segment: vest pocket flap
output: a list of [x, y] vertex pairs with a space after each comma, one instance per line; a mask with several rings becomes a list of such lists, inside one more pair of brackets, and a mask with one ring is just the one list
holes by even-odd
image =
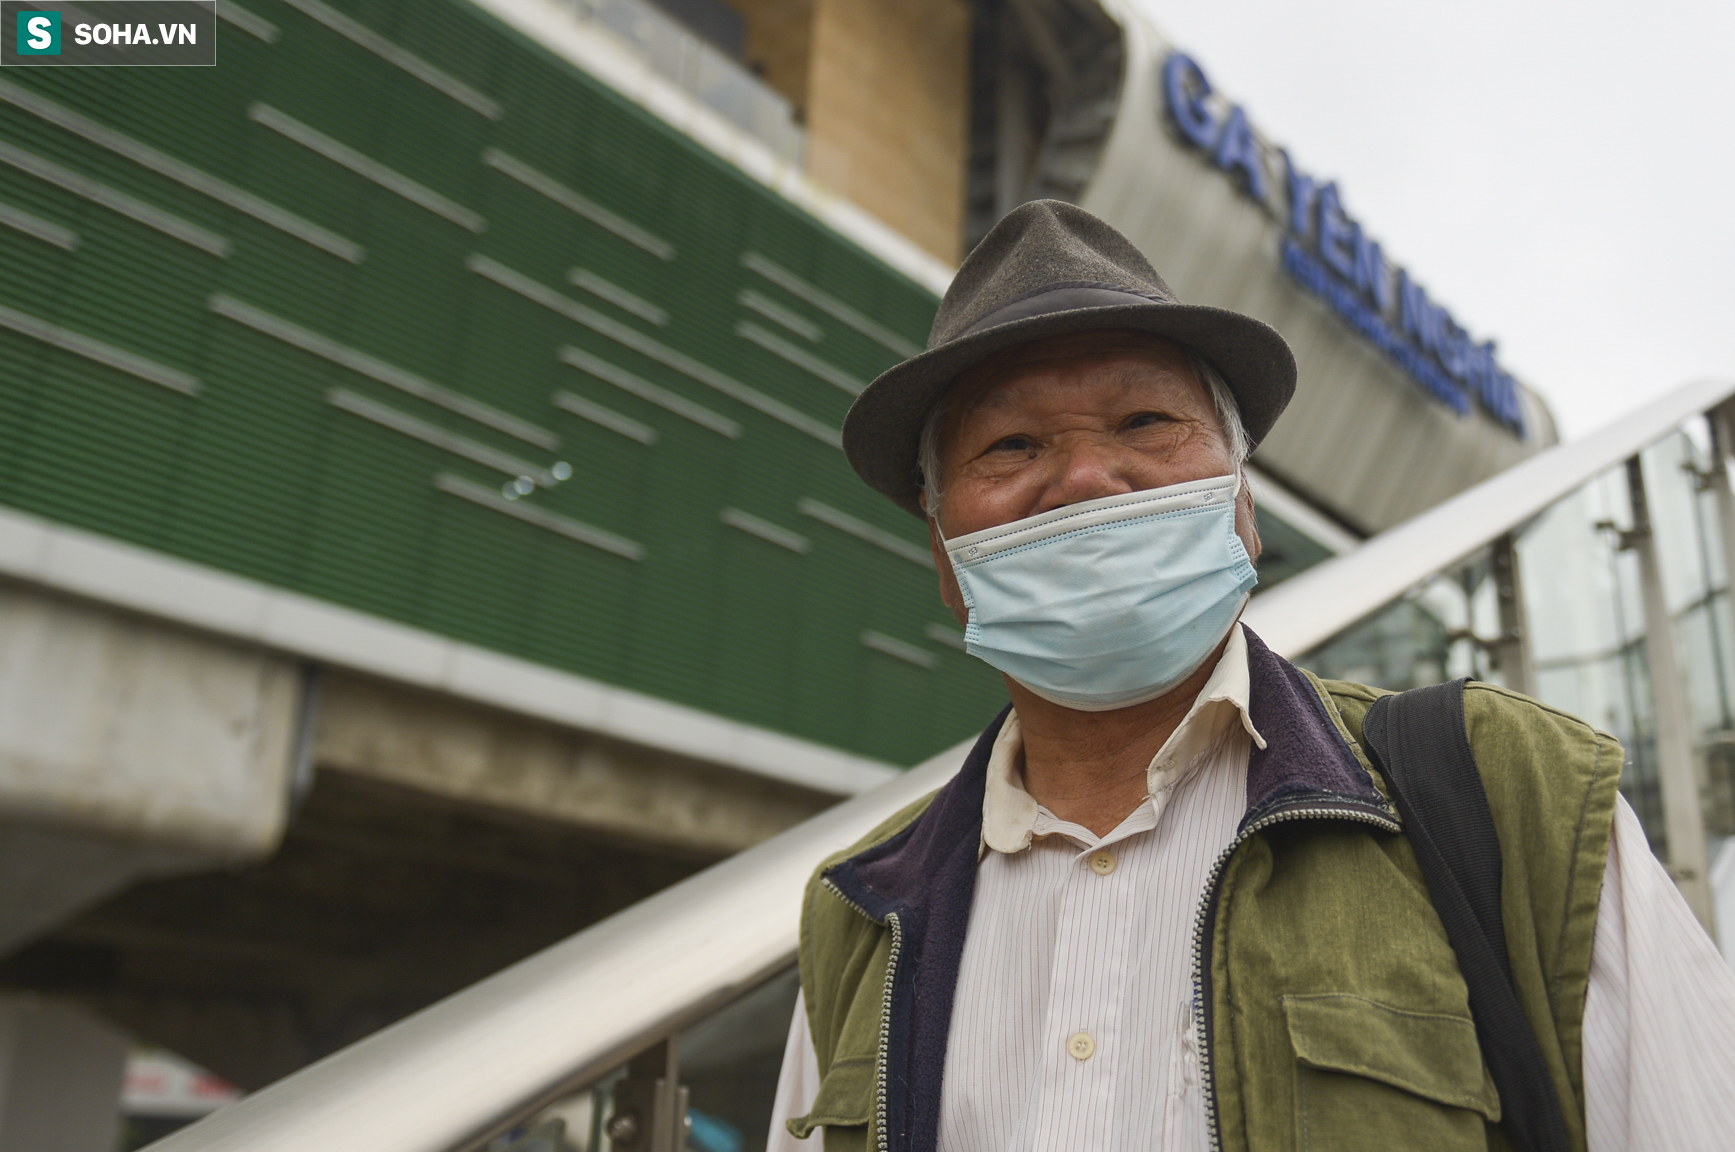
[[1433, 1101], [1480, 1112], [1490, 1123], [1499, 1121], [1501, 1113], [1497, 1092], [1484, 1066], [1473, 1022], [1468, 1017], [1408, 1012], [1346, 993], [1283, 997], [1289, 1033], [1299, 1061], [1316, 1069], [1353, 1075], [1384, 1083]]
[[811, 1110], [806, 1116], [788, 1120], [786, 1127], [792, 1135], [804, 1140], [815, 1127], [847, 1127], [868, 1125], [872, 1111], [875, 1086], [875, 1057], [856, 1057], [836, 1060], [822, 1079]]

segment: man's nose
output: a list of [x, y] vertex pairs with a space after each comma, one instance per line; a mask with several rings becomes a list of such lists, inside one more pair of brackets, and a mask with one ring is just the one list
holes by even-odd
[[1056, 469], [1038, 512], [1044, 512], [1056, 508], [1135, 490], [1135, 486], [1124, 467], [1125, 452], [1120, 445], [1093, 437], [1066, 443], [1055, 456]]

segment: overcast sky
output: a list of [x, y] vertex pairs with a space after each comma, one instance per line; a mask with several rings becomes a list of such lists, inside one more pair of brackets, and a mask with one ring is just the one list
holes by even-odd
[[1254, 124], [1320, 178], [1338, 178], [1349, 212], [1473, 334], [1497, 339], [1504, 365], [1547, 397], [1566, 436], [1582, 435], [1676, 385], [1708, 376], [1735, 376], [1735, 3], [1676, 0], [1620, 5], [1593, 1], [1461, 0], [1429, 5], [1355, 0], [1141, 0], [1166, 35], [1198, 60], [1219, 92], [1245, 106]]

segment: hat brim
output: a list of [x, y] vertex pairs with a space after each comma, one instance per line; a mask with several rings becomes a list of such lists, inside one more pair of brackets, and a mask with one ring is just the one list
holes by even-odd
[[920, 354], [883, 372], [857, 397], [844, 422], [841, 439], [848, 462], [869, 485], [918, 517], [924, 516], [917, 498], [922, 486], [917, 461], [921, 431], [928, 413], [960, 374], [1001, 350], [1053, 335], [1096, 330], [1139, 331], [1165, 337], [1202, 355], [1223, 377], [1235, 399], [1252, 448], [1266, 436], [1294, 393], [1297, 367], [1291, 350], [1276, 329], [1243, 314], [1208, 306], [1150, 302], [1071, 309], [1018, 319], [973, 333]]

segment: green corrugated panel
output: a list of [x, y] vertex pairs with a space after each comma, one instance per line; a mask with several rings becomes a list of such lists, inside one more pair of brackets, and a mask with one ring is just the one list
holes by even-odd
[[[864, 381], [895, 361], [896, 353], [741, 265], [753, 250], [918, 343], [936, 305], [931, 296], [644, 112], [464, 4], [348, 3], [339, 8], [505, 107], [493, 121], [276, 0], [251, 3], [283, 33], [273, 46], [226, 33], [217, 71], [9, 72], [8, 79], [366, 249], [358, 264], [14, 106], [0, 104], [0, 138], [227, 239], [228, 257], [215, 256], [9, 168], [0, 168], [0, 199], [80, 232], [76, 254], [12, 233], [0, 235], [0, 301], [199, 378], [193, 398], [0, 329], [0, 499], [34, 511], [496, 649], [883, 758], [910, 761], [970, 732], [1003, 696], [989, 670], [924, 634], [940, 619], [933, 571], [800, 513], [799, 500], [812, 497], [920, 547], [923, 529], [858, 484], [836, 449], [681, 371], [465, 269], [479, 253], [600, 316], [835, 428], [850, 402], [845, 392], [737, 333], [746, 320]], [[497, 493], [509, 474], [332, 406], [333, 388], [540, 469], [566, 461], [572, 478], [521, 503], [634, 540], [645, 552], [629, 560], [437, 489], [442, 473]], [[209, 310], [216, 292], [559, 436], [558, 448], [542, 447]], [[247, 117], [258, 101], [485, 218], [476, 233]], [[666, 261], [482, 163], [495, 147], [674, 246]], [[739, 425], [734, 440], [556, 359], [569, 344]], [[555, 407], [554, 393], [565, 390], [654, 431], [652, 445]], [[667, 312], [665, 325], [567, 281], [581, 267]], [[724, 507], [740, 508], [809, 541], [802, 554], [723, 524]], [[785, 329], [736, 302], [750, 288], [815, 326], [818, 340]], [[870, 629], [930, 651], [937, 666], [924, 669], [862, 645]]]

